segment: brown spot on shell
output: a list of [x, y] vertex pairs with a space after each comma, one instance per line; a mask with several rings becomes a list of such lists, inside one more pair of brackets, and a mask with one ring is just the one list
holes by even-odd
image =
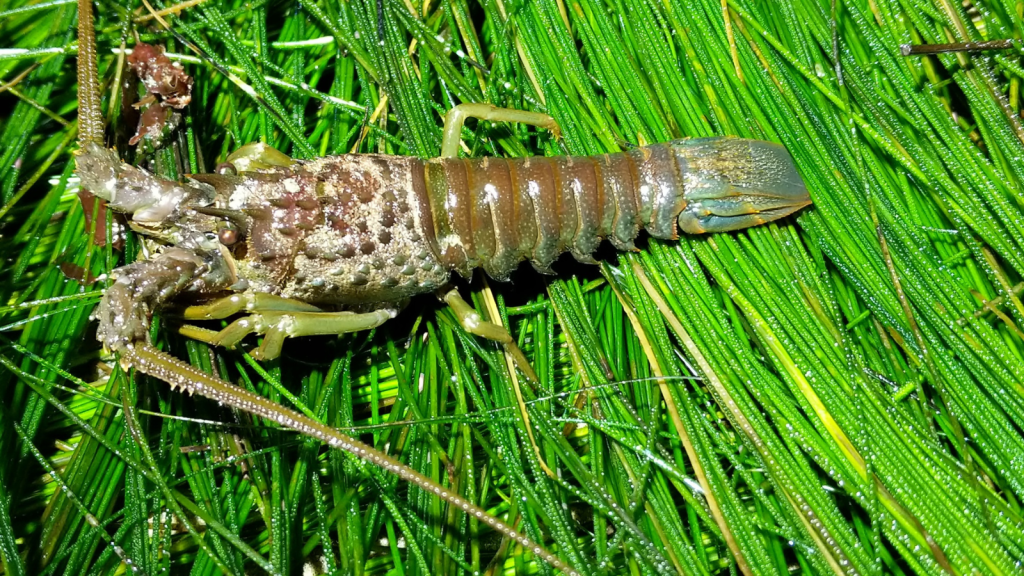
[[392, 234], [386, 230], [382, 230], [378, 235], [378, 241], [382, 244], [386, 245], [390, 243], [392, 239]]
[[337, 231], [343, 236], [348, 234], [351, 230], [351, 226], [343, 219], [339, 216], [335, 215], [331, 215], [328, 219], [329, 219], [330, 223], [332, 229]]
[[360, 246], [360, 251], [364, 254], [370, 254], [374, 251], [376, 247], [374, 243], [369, 241], [363, 242]]

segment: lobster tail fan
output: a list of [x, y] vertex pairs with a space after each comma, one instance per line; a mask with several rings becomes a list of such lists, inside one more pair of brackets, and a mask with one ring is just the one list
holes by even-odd
[[770, 222], [791, 214], [812, 203], [805, 185], [797, 172], [792, 158], [786, 149], [780, 145], [769, 142], [728, 137], [685, 140], [675, 145], [685, 185], [685, 207], [679, 215], [679, 226], [686, 233], [695, 234], [733, 231]]

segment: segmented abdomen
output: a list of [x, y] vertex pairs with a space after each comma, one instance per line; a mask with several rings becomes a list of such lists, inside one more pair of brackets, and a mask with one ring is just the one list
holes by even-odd
[[677, 153], [676, 144], [669, 142], [622, 153], [588, 157], [536, 157], [516, 159], [487, 158], [473, 159], [434, 159], [425, 163], [425, 188], [430, 202], [439, 254], [444, 265], [465, 275], [478, 266], [497, 279], [505, 278], [523, 259], [529, 259], [543, 271], [562, 253], [569, 250], [578, 259], [587, 263], [603, 238], [608, 238], [618, 249], [630, 249], [641, 227], [657, 238], [675, 238], [677, 217], [685, 206], [683, 178], [688, 168]]

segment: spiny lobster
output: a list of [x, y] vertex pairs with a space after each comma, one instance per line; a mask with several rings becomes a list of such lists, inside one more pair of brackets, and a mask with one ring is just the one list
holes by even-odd
[[786, 149], [768, 142], [726, 137], [675, 141], [604, 156], [513, 159], [458, 159], [457, 152], [462, 124], [466, 116], [558, 128], [550, 116], [468, 103], [447, 114], [441, 158], [431, 160], [377, 155], [343, 155], [298, 162], [264, 145], [247, 145], [231, 156], [216, 174], [193, 174], [176, 182], [122, 162], [116, 151], [104, 147], [92, 9], [89, 0], [79, 0], [79, 145], [76, 168], [83, 187], [107, 201], [110, 208], [131, 215], [132, 228], [167, 245], [156, 256], [116, 269], [98, 308], [98, 339], [128, 365], [181, 389], [257, 415], [351, 453], [416, 484], [502, 533], [566, 574], [578, 574], [569, 565], [499, 519], [382, 452], [292, 410], [201, 371], [152, 347], [147, 340], [152, 313], [176, 299], [214, 297], [183, 311], [186, 320], [223, 319], [241, 313], [248, 314], [219, 332], [186, 326], [182, 333], [215, 345], [232, 346], [254, 332], [265, 336], [254, 357], [276, 358], [286, 337], [350, 332], [373, 328], [393, 317], [404, 302], [416, 294], [438, 292], [469, 332], [503, 343], [527, 375], [533, 372], [505, 329], [486, 322], [447, 284], [453, 271], [468, 277], [476, 267], [502, 280], [525, 258], [544, 272], [564, 250], [586, 263], [603, 238], [627, 251], [642, 228], [655, 238], [674, 239], [678, 229], [691, 234], [736, 230], [781, 218], [811, 203]]

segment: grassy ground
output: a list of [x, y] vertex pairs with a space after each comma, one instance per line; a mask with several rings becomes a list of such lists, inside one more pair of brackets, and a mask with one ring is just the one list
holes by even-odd
[[[510, 374], [500, 349], [462, 333], [447, 310], [423, 297], [377, 333], [288, 342], [283, 359], [260, 366], [238, 351], [211, 350], [155, 322], [156, 342], [174, 354], [355, 433], [516, 525], [585, 574], [735, 573], [1016, 574], [1024, 557], [1024, 386], [1024, 306], [1018, 297], [1024, 266], [1024, 132], [1020, 117], [1021, 51], [903, 58], [899, 44], [1020, 38], [1023, 9], [1018, 1], [821, 0], [492, 0], [297, 2], [211, 0], [166, 17], [174, 36], [140, 9], [103, 0], [96, 5], [107, 101], [114, 92], [117, 49], [139, 38], [167, 46], [196, 78], [195, 97], [172, 147], [140, 159], [167, 173], [209, 169], [241, 143], [262, 139], [300, 159], [357, 150], [429, 157], [438, 152], [442, 112], [458, 102], [484, 102], [551, 113], [564, 130], [561, 142], [532, 129], [472, 125], [464, 132], [468, 155], [593, 154], [679, 137], [732, 134], [780, 141], [791, 151], [815, 201], [799, 218], [737, 234], [645, 244], [637, 254], [606, 253], [600, 269], [562, 259], [553, 278], [522, 269], [508, 285], [475, 280], [461, 286], [481, 310], [494, 310], [511, 326], [542, 380], [535, 389]], [[145, 378], [126, 379], [97, 348], [89, 318], [103, 283], [87, 281], [138, 255], [134, 236], [118, 251], [86, 227], [73, 178], [75, 4], [0, 0], [0, 487], [0, 554], [5, 574], [297, 573], [307, 560], [326, 574], [548, 573], [550, 569], [432, 497], [346, 455]], [[131, 130], [115, 102], [107, 119], [121, 151]], [[244, 90], [216, 68], [229, 69], [253, 90]]]

